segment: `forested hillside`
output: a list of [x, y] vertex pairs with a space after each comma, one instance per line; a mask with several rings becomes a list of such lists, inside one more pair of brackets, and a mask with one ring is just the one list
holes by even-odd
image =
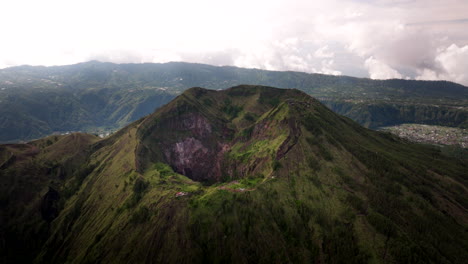
[[374, 80], [341, 76], [334, 76], [293, 72], [280, 72], [230, 67], [218, 67], [200, 64], [180, 63], [150, 64], [122, 64], [102, 63], [94, 61], [68, 66], [44, 67], [21, 66], [0, 70], [0, 138], [1, 142], [33, 139], [56, 132], [75, 131], [93, 131], [98, 128], [107, 129], [115, 129], [150, 113], [188, 88], [196, 86], [217, 89], [222, 89], [241, 84], [256, 84], [287, 88], [297, 88], [319, 99], [338, 113], [345, 115], [368, 127], [376, 127], [410, 122], [465, 127], [468, 117], [468, 87], [445, 81]]

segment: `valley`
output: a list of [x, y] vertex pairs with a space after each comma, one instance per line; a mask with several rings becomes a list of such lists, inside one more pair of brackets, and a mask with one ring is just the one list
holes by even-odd
[[459, 84], [443, 81], [381, 80], [296, 72], [284, 72], [232, 67], [221, 67], [199, 64], [176, 62], [160, 64], [155, 63], [135, 64], [117, 64], [92, 61], [73, 65], [49, 67], [20, 66], [0, 70], [0, 142], [15, 142], [32, 140], [51, 134], [55, 131], [79, 131], [93, 133], [104, 127], [113, 130], [120, 128], [151, 113], [191, 87], [204, 87], [212, 89], [223, 89], [242, 84], [256, 84], [284, 88], [297, 88], [317, 98], [335, 112], [348, 117], [367, 127], [375, 129], [379, 127], [411, 123], [466, 128], [468, 117], [468, 88]]

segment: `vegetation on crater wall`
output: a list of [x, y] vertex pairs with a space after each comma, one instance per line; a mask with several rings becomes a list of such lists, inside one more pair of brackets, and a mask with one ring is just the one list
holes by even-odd
[[[189, 90], [180, 100], [190, 100], [197, 111], [209, 122], [216, 137], [230, 147], [223, 157], [239, 161], [237, 168], [247, 170], [235, 177], [226, 170], [227, 177], [207, 186], [178, 173], [158, 155], [151, 156], [146, 167], [139, 167], [140, 160], [149, 156], [161, 142], [157, 136], [167, 135], [168, 142], [175, 143], [186, 137], [198, 138], [205, 146], [203, 131], [177, 132], [161, 129], [160, 125], [183, 120], [184, 112], [171, 111], [184, 104], [173, 102], [149, 117], [135, 123], [104, 140], [85, 135], [64, 137], [57, 140], [50, 138], [27, 144], [0, 146], [0, 162], [7, 161], [13, 154], [17, 158], [0, 170], [1, 193], [13, 194], [2, 205], [0, 227], [9, 250], [2, 246], [0, 253], [9, 260], [20, 262], [55, 263], [110, 263], [181, 262], [204, 263], [210, 262], [263, 263], [465, 263], [468, 247], [466, 234], [467, 218], [466, 163], [442, 156], [439, 149], [402, 141], [391, 134], [372, 131], [359, 126], [347, 118], [337, 116], [314, 99], [306, 98], [298, 91], [256, 87], [237, 87], [226, 91], [212, 92], [199, 89]], [[52, 183], [60, 194], [75, 183], [79, 185], [70, 195], [60, 195], [59, 203], [63, 206], [49, 226], [33, 205], [46, 201], [44, 194]], [[221, 105], [225, 96], [242, 109], [235, 118], [219, 117]], [[282, 101], [275, 106], [258, 101], [262, 92], [276, 93]], [[75, 146], [72, 142], [83, 142], [79, 151], [69, 148], [64, 151], [62, 142], [71, 142], [66, 146]], [[141, 153], [137, 151], [143, 140], [150, 148]], [[258, 116], [253, 120], [244, 120], [246, 112]], [[231, 134], [223, 136], [225, 126], [232, 130]], [[199, 103], [208, 98], [213, 104]], [[241, 131], [250, 130], [248, 137]], [[200, 127], [193, 122], [187, 126]], [[28, 254], [19, 254], [27, 248]]]

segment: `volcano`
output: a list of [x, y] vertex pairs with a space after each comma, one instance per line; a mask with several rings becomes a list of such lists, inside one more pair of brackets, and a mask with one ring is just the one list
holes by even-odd
[[335, 114], [315, 99], [298, 90], [245, 85], [219, 91], [192, 87], [152, 114], [138, 120], [105, 139], [81, 133], [49, 137], [23, 144], [0, 145], [0, 256], [3, 263], [35, 262], [40, 263], [411, 263], [464, 263], [468, 257], [468, 194], [467, 189], [468, 163], [443, 156], [437, 148], [408, 142], [387, 133], [371, 131], [344, 117]]

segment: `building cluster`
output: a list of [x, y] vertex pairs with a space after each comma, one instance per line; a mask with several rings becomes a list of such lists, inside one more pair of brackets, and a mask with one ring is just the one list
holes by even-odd
[[448, 145], [459, 145], [464, 148], [468, 148], [468, 130], [466, 129], [426, 125], [414, 124], [404, 124], [399, 126], [387, 127], [384, 129], [403, 138], [416, 142], [433, 144]]

